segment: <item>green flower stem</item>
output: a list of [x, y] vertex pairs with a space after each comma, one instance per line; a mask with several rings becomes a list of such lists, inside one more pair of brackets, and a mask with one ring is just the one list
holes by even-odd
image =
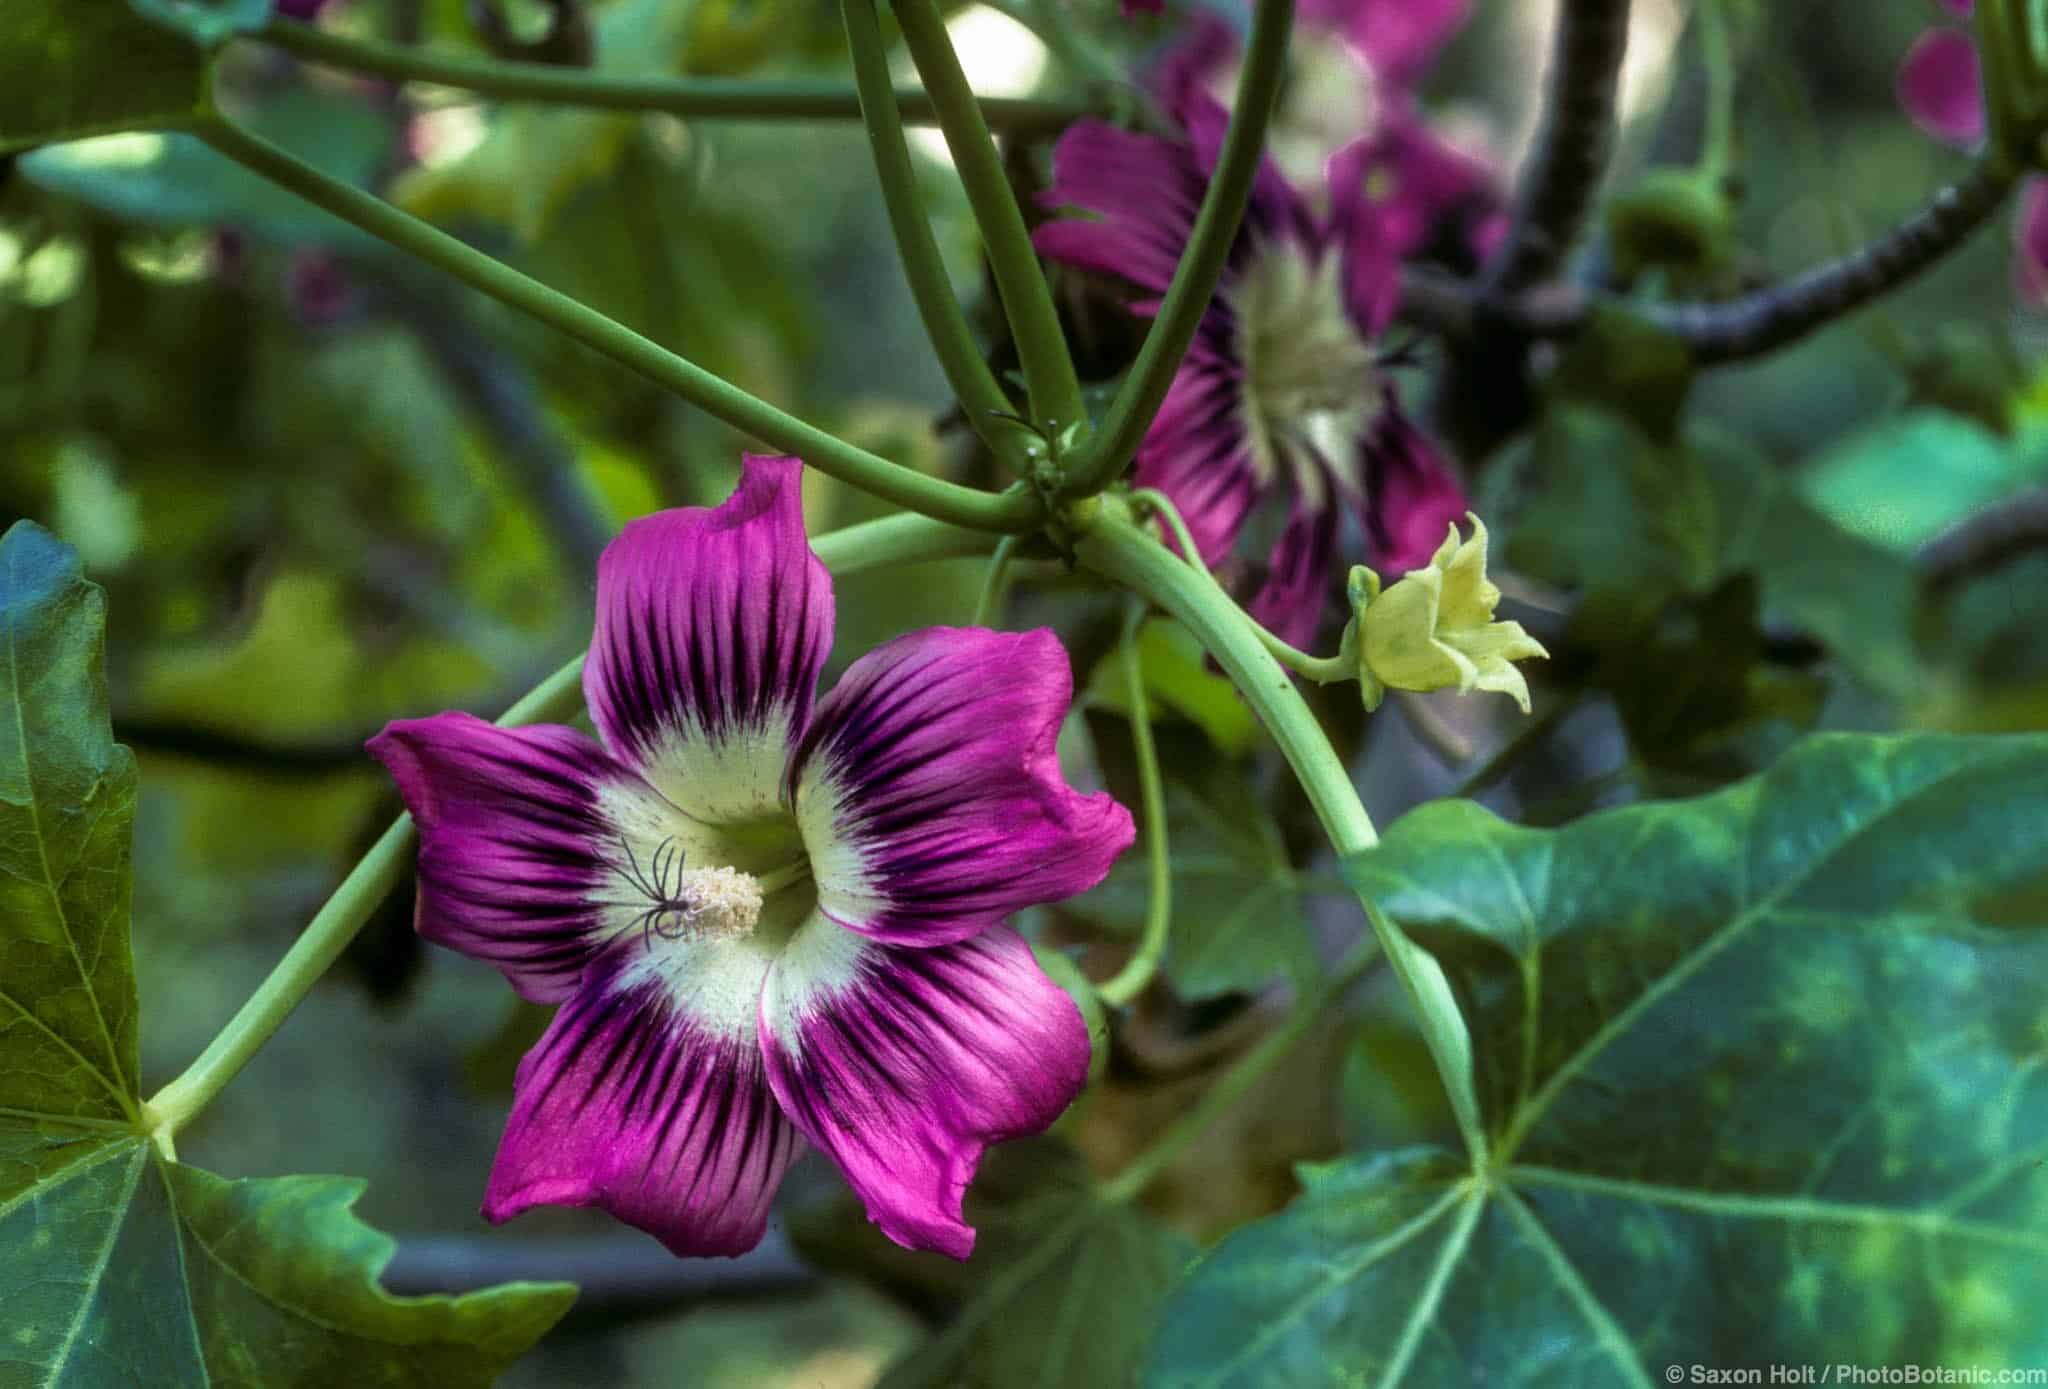
[[[1081, 535], [1075, 549], [1080, 562], [1153, 601], [1187, 626], [1226, 672], [1280, 748], [1309, 799], [1339, 860], [1347, 860], [1377, 845], [1377, 834], [1348, 773], [1290, 676], [1261, 641], [1250, 621], [1207, 572], [1184, 562], [1131, 517], [1121, 499], [1102, 496], [1070, 518]], [[1370, 902], [1361, 897], [1374, 933], [1417, 1013], [1419, 1025], [1474, 1161], [1484, 1160], [1486, 1144], [1473, 1085], [1470, 1038], [1440, 966]]]
[[[273, 1034], [336, 959], [400, 879], [411, 861], [416, 839], [411, 817], [401, 814], [343, 880], [284, 957], [199, 1057], [146, 1103], [143, 1117], [160, 1147], [169, 1155], [173, 1135], [219, 1093]], [[894, 564], [984, 554], [996, 543], [992, 535], [942, 524], [917, 515], [897, 515], [830, 533], [812, 542], [815, 554], [836, 577]], [[497, 722], [503, 728], [568, 720], [583, 707], [582, 655], [578, 655], [521, 698]]]
[[1128, 962], [1096, 991], [1111, 1006], [1124, 1006], [1139, 995], [1157, 971], [1167, 943], [1172, 907], [1172, 881], [1165, 799], [1140, 656], [1139, 633], [1147, 608], [1143, 602], [1134, 600], [1122, 634], [1121, 653], [1132, 738], [1139, 776], [1144, 834], [1149, 867], [1148, 902], [1139, 948]]
[[[1284, 665], [1318, 684], [1329, 684], [1357, 678], [1354, 647], [1355, 629], [1347, 627], [1344, 647], [1335, 657], [1321, 658], [1299, 651], [1245, 613], [1245, 620], [1250, 623], [1269, 652]], [[1188, 563], [1206, 570], [1188, 527], [1169, 497], [1154, 489], [1133, 489], [1129, 500], [1167, 522]]]
[[1069, 496], [1099, 493], [1124, 472], [1156, 415], [1210, 301], [1243, 217], [1263, 152], [1265, 136], [1286, 63], [1294, 0], [1258, 0], [1228, 131], [1186, 248], [1137, 358], [1114, 400], [1094, 441], [1075, 459], [1063, 489]]
[[369, 194], [339, 182], [286, 151], [226, 120], [200, 126], [196, 133], [219, 152], [360, 229], [444, 271], [472, 287], [529, 314], [685, 398], [725, 422], [845, 482], [917, 513], [979, 529], [1008, 532], [1033, 529], [1040, 521], [1040, 502], [1023, 488], [999, 496], [924, 475], [853, 446], [757, 398], [622, 325]]
[[988, 627], [997, 619], [1008, 585], [1009, 572], [1020, 539], [1015, 536], [1006, 536], [997, 546], [988, 564], [969, 626]]
[[1230, 1067], [1154, 1144], [1138, 1155], [1100, 1188], [1104, 1200], [1125, 1201], [1138, 1196], [1180, 1153], [1242, 1099], [1272, 1067], [1312, 1032], [1343, 993], [1380, 954], [1376, 936], [1364, 933], [1314, 990], [1297, 1001], [1285, 1021]]
[[[520, 100], [628, 111], [658, 111], [678, 116], [783, 121], [863, 120], [858, 92], [836, 82], [621, 76], [585, 68], [440, 55], [417, 47], [345, 37], [299, 23], [276, 18], [255, 37], [316, 64], [398, 80], [430, 82], [504, 100]], [[990, 124], [1011, 130], [1051, 133], [1092, 112], [1086, 105], [1048, 100], [984, 98], [981, 106]], [[929, 125], [937, 119], [932, 99], [921, 90], [907, 89], [896, 94], [905, 121]]]
[[1187, 626], [1223, 668], [1267, 727], [1303, 786], [1337, 853], [1348, 855], [1377, 845], [1377, 834], [1342, 763], [1288, 674], [1259, 638], [1251, 621], [1207, 572], [1186, 563], [1128, 517], [1125, 507], [1105, 496], [1086, 525], [1076, 551], [1084, 564], [1151, 599]]
[[987, 252], [999, 297], [1015, 343], [1035, 422], [1053, 436], [1087, 423], [1079, 383], [1060, 325], [1050, 290], [978, 100], [970, 88], [934, 0], [897, 0], [894, 12], [908, 48], [929, 94]]
[[926, 333], [972, 428], [996, 454], [1016, 460], [1027, 433], [1014, 419], [1014, 407], [986, 362], [957, 300], [922, 203], [889, 70], [887, 52], [873, 0], [842, 0], [842, 8], [865, 125], [894, 238]]

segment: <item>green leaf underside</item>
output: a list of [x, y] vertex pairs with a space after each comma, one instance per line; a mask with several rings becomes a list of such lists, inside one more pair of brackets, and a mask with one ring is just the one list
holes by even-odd
[[0, 89], [0, 154], [42, 143], [188, 121], [203, 110], [204, 64], [202, 53], [191, 41], [147, 22], [123, 0], [8, 0], [0, 20], [0, 69], [16, 76]]
[[976, 1294], [945, 1329], [891, 1367], [881, 1389], [1033, 1389], [1043, 1385], [1112, 1386], [1130, 1383], [1160, 1300], [1194, 1253], [1192, 1244], [1128, 1205], [1099, 1199], [1081, 1162], [1051, 1140], [1040, 1140], [1009, 1160], [1013, 1168], [1030, 1165], [1034, 1187], [1027, 1195], [977, 1220], [980, 1233], [972, 1263], [986, 1266]]
[[198, 1386], [486, 1384], [563, 1313], [574, 1291], [560, 1285], [510, 1285], [457, 1298], [390, 1298], [376, 1284], [393, 1244], [348, 1212], [363, 1184], [346, 1178], [304, 1176], [230, 1181], [163, 1159], [141, 1130], [136, 1037], [137, 995], [128, 947], [129, 831], [136, 791], [133, 758], [110, 737], [102, 661], [103, 600], [68, 549], [39, 528], [21, 522], [0, 539], [0, 1022], [0, 1386]]
[[1447, 1152], [1415, 1152], [1311, 1167], [1295, 1205], [1224, 1240], [1168, 1302], [1145, 1382], [1156, 1385], [1457, 1384], [1650, 1385], [1674, 1365], [1866, 1364], [2039, 1365], [2048, 1354], [2048, 1021], [2036, 981], [2048, 975], [2048, 914], [2038, 829], [2048, 811], [2048, 738], [1919, 737], [1814, 737], [1766, 774], [1706, 798], [1606, 812], [1553, 832], [1512, 827], [1467, 802], [1438, 802], [1407, 817], [1346, 872], [1440, 957], [1474, 1027], [1479, 1093], [1496, 1156], [1480, 1175]]

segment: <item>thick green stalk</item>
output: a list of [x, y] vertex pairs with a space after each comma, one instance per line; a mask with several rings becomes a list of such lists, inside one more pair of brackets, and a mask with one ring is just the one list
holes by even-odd
[[1075, 461], [1063, 489], [1068, 495], [1090, 495], [1104, 490], [1125, 471], [1158, 411], [1212, 297], [1243, 217], [1263, 152], [1266, 133], [1286, 64], [1294, 0], [1258, 0], [1228, 130], [1189, 240], [1137, 358], [1104, 419], [1102, 430]]
[[[1151, 600], [1187, 626], [1226, 672], [1280, 748], [1309, 799], [1338, 858], [1345, 861], [1377, 845], [1377, 835], [1347, 771], [1290, 676], [1261, 641], [1248, 618], [1205, 571], [1182, 561], [1129, 516], [1129, 509], [1117, 498], [1102, 498], [1075, 521], [1081, 535], [1075, 550], [1082, 563]], [[1474, 1090], [1470, 1038], [1440, 966], [1364, 897], [1360, 897], [1377, 938], [1418, 1015], [1420, 1027], [1475, 1163], [1483, 1160], [1487, 1147]]]
[[1100, 1194], [1109, 1201], [1130, 1200], [1142, 1192], [1189, 1143], [1198, 1138], [1249, 1092], [1266, 1072], [1309, 1035], [1328, 1009], [1379, 955], [1378, 942], [1370, 933], [1363, 935], [1312, 992], [1299, 999], [1284, 1022], [1236, 1062], [1205, 1092], [1200, 1100], [1166, 1130], [1159, 1139], [1104, 1184]]
[[1149, 869], [1147, 909], [1138, 950], [1117, 974], [1098, 988], [1099, 997], [1113, 1006], [1122, 1006], [1138, 996], [1157, 971], [1167, 943], [1172, 907], [1172, 881], [1165, 799], [1140, 656], [1139, 635], [1147, 607], [1142, 601], [1134, 601], [1122, 635], [1121, 654], [1130, 724], [1140, 786], [1142, 819]]
[[897, 0], [893, 11], [932, 102], [987, 252], [999, 298], [1015, 343], [1035, 423], [1055, 435], [1086, 421], [1079, 384], [1050, 291], [978, 100], [969, 85], [934, 0]]
[[[858, 93], [839, 82], [624, 76], [585, 68], [449, 56], [412, 46], [349, 38], [289, 20], [274, 20], [255, 37], [321, 65], [403, 81], [430, 82], [504, 100], [542, 102], [629, 111], [656, 111], [687, 117], [782, 121], [861, 120], [864, 114]], [[1076, 102], [984, 97], [981, 106], [990, 124], [1019, 131], [1052, 132], [1091, 112]], [[930, 125], [936, 118], [932, 100], [919, 89], [896, 92], [904, 121]]]
[[[402, 877], [417, 842], [410, 816], [401, 815], [343, 880], [277, 966], [202, 1053], [183, 1073], [161, 1089], [145, 1106], [146, 1123], [168, 1154], [172, 1137], [241, 1070], [309, 992]], [[898, 515], [824, 535], [812, 543], [815, 554], [837, 577], [887, 565], [986, 553], [996, 542], [992, 535], [951, 526], [912, 515]], [[567, 720], [582, 707], [582, 654], [558, 669], [496, 721], [504, 728]]]
[[364, 231], [439, 268], [459, 280], [558, 329], [692, 402], [725, 422], [845, 482], [914, 512], [971, 527], [1004, 532], [1033, 529], [1041, 519], [1039, 501], [1023, 489], [998, 495], [931, 478], [856, 447], [770, 405], [630, 329], [377, 198], [338, 181], [273, 144], [227, 121], [202, 126], [196, 133], [223, 154]]
[[922, 203], [889, 70], [887, 52], [873, 0], [842, 0], [842, 9], [864, 121], [894, 237], [913, 296], [931, 344], [973, 430], [999, 455], [1015, 455], [1026, 433], [1013, 418], [1014, 408], [986, 362], [957, 300]]

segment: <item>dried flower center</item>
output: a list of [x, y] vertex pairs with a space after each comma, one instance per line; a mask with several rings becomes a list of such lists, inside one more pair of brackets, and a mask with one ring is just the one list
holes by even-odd
[[1307, 505], [1318, 509], [1326, 499], [1325, 470], [1357, 486], [1359, 450], [1381, 411], [1374, 354], [1349, 314], [1341, 281], [1341, 257], [1281, 243], [1260, 248], [1229, 291], [1238, 327], [1238, 348], [1244, 367], [1253, 461], [1263, 479], [1272, 479], [1288, 468]]

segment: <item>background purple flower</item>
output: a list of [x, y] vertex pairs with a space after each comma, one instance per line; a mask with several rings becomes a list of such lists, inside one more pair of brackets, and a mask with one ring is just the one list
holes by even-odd
[[[1407, 255], [1455, 234], [1472, 254], [1482, 256], [1506, 225], [1502, 174], [1488, 161], [1447, 141], [1430, 126], [1416, 101], [1416, 87], [1441, 48], [1469, 17], [1469, 0], [1307, 0], [1298, 9], [1286, 79], [1268, 130], [1268, 152], [1285, 176], [1311, 197], [1369, 197], [1389, 210], [1406, 234], [1399, 253]], [[1228, 106], [1233, 100], [1243, 52], [1239, 32], [1221, 16], [1201, 15], [1159, 61], [1150, 81], [1169, 110], [1181, 113], [1198, 94]], [[1341, 179], [1333, 165], [1341, 159], [1346, 167]]]
[[[1937, 139], [1959, 148], [1970, 149], [1983, 139], [1987, 126], [1981, 82], [1981, 65], [1973, 38], [1962, 30], [1944, 27], [1925, 31], [1913, 42], [1901, 62], [1896, 83], [1897, 100], [1916, 125]], [[2024, 183], [2014, 231], [2013, 285], [2016, 295], [2031, 306], [2048, 306], [2048, 199], [2037, 176]], [[1961, 17], [1972, 13], [1971, 0], [1944, 0], [1946, 7]]]
[[[1268, 162], [1261, 169], [1217, 291], [1135, 461], [1134, 482], [1173, 499], [1205, 564], [1222, 566], [1264, 527], [1273, 530], [1262, 570], [1246, 584], [1252, 614], [1291, 642], [1310, 642], [1336, 588], [1342, 531], [1351, 516], [1371, 535], [1375, 561], [1396, 572], [1423, 563], [1466, 502], [1433, 448], [1400, 411], [1375, 344], [1395, 308], [1398, 257], [1370, 202], [1347, 198], [1324, 216]], [[1057, 145], [1047, 205], [1082, 211], [1039, 227], [1036, 245], [1052, 259], [1122, 277], [1142, 292], [1132, 311], [1150, 314], [1168, 285], [1217, 157], [1228, 115], [1216, 103], [1194, 92], [1186, 97], [1187, 140], [1171, 140], [1086, 121], [1071, 128]]]

